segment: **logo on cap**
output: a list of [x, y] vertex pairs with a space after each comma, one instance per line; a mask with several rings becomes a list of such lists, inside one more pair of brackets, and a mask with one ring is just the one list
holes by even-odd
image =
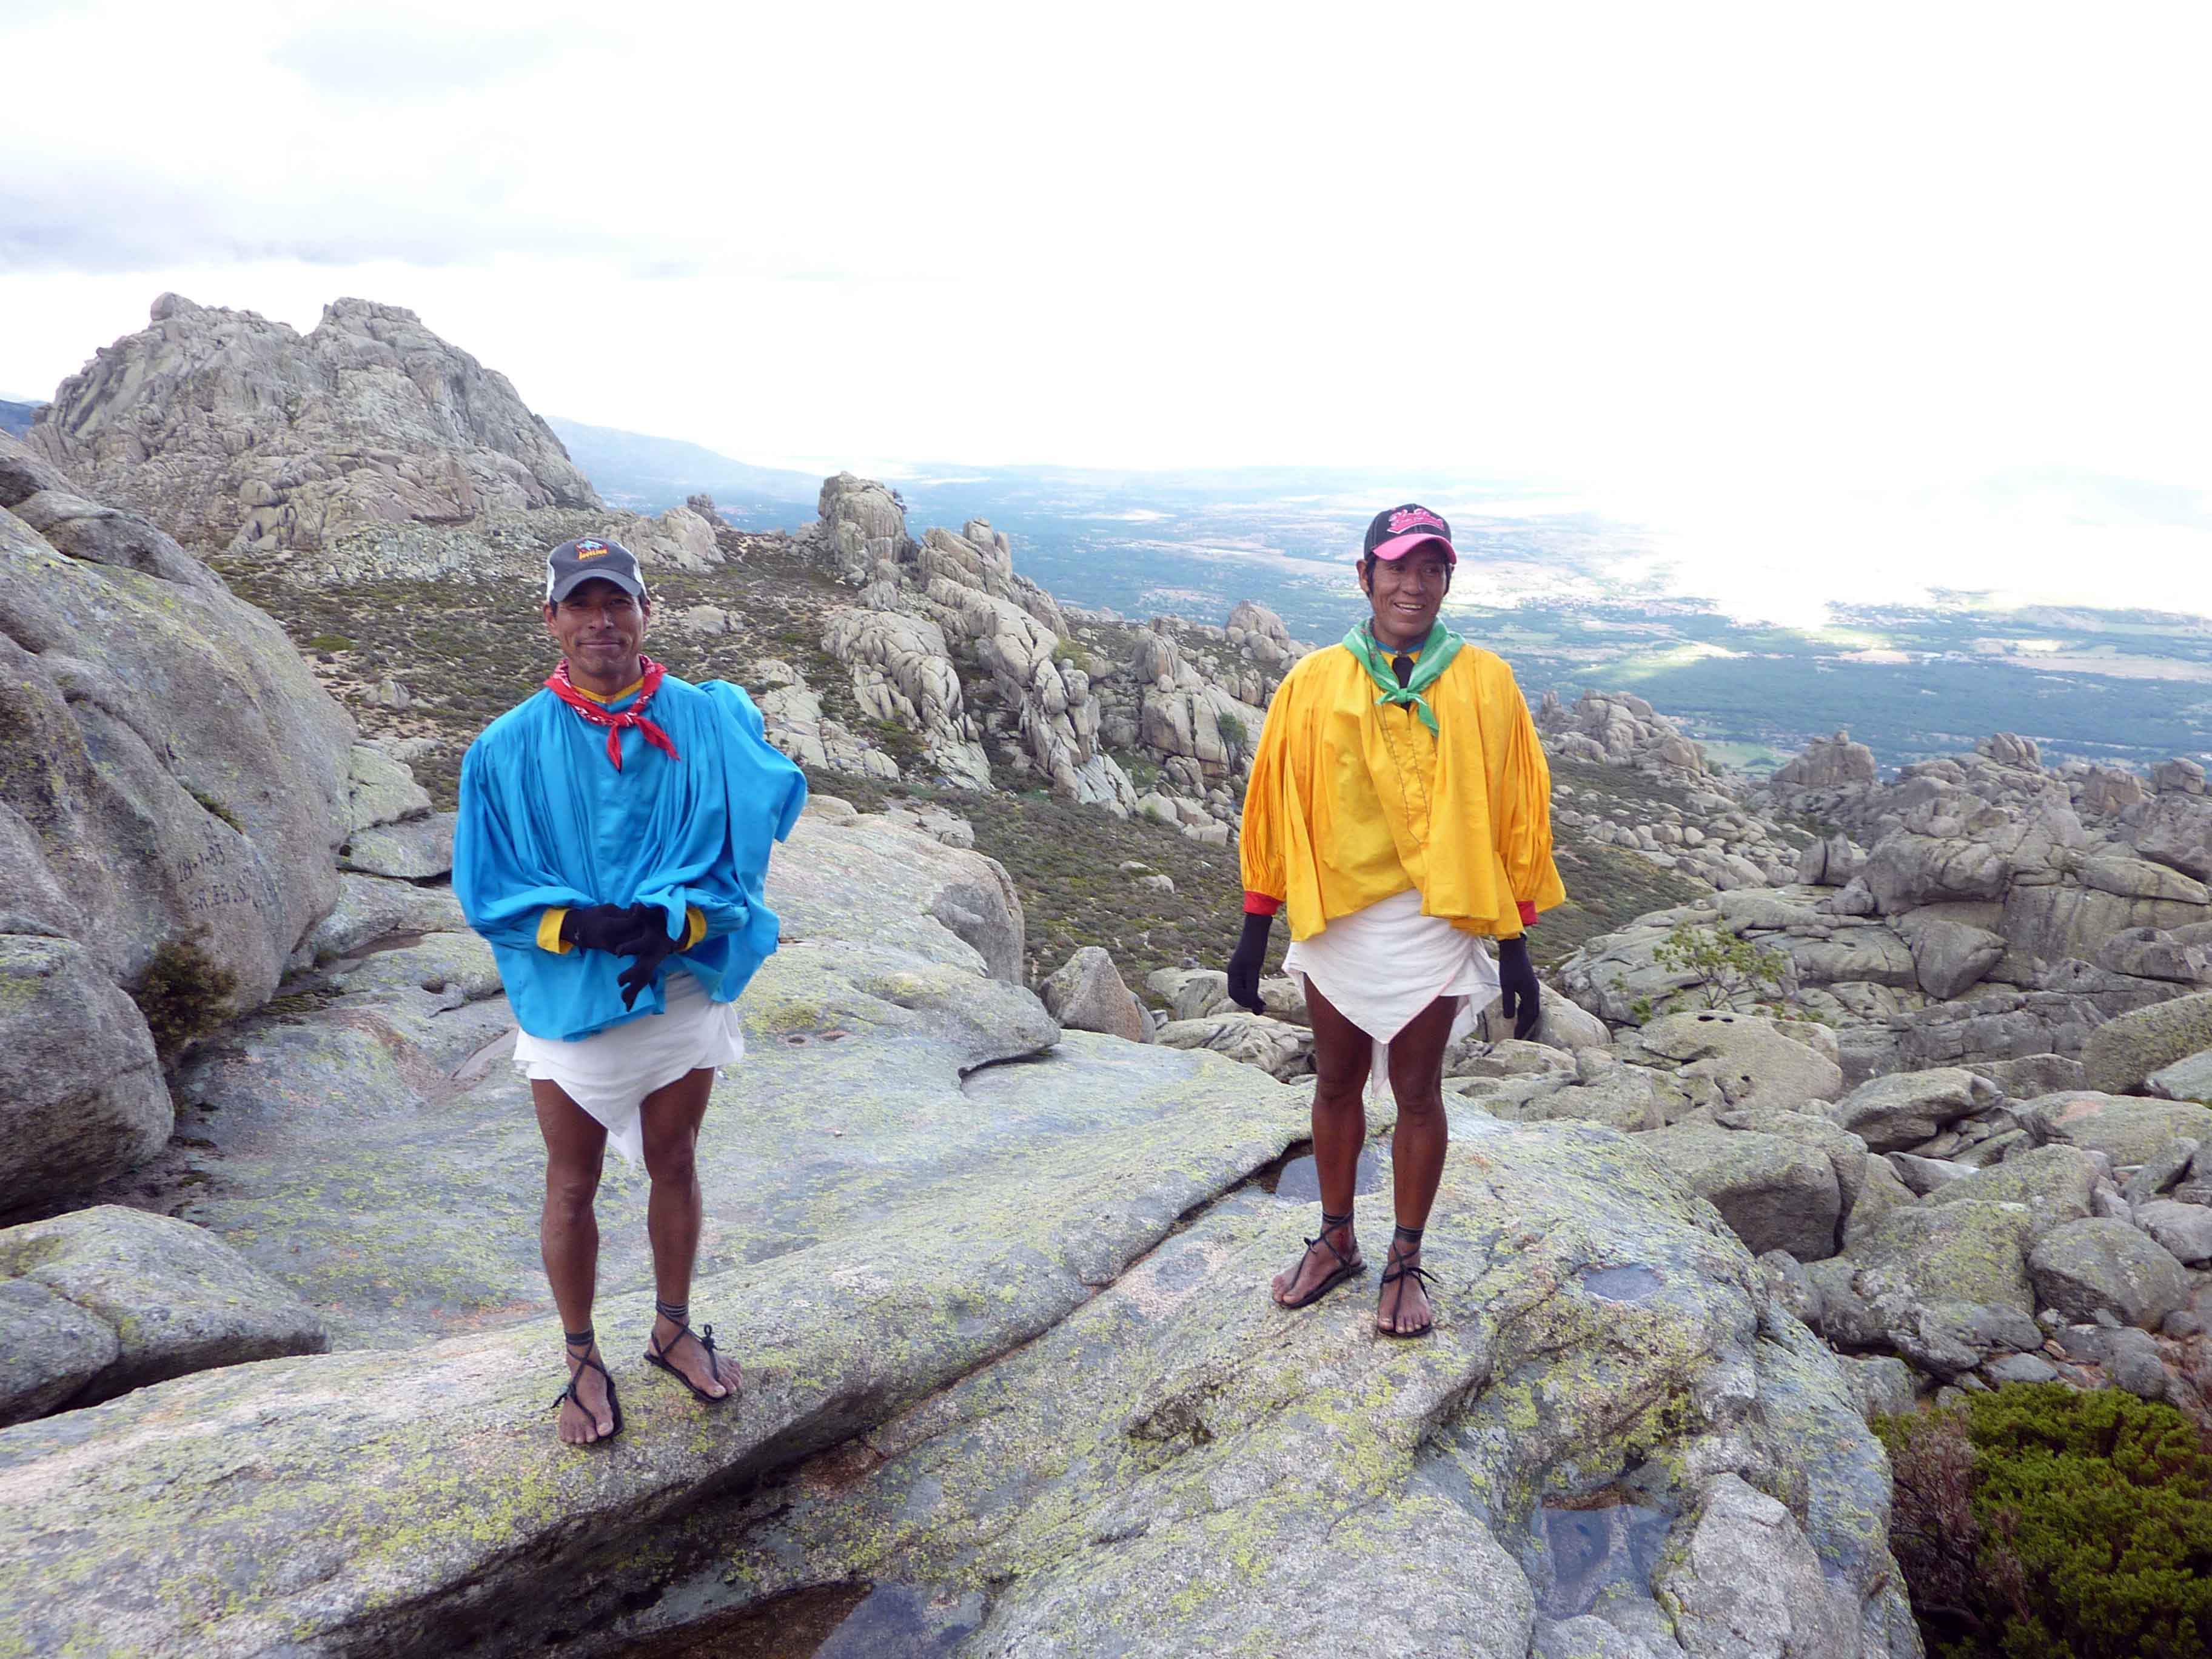
[[1389, 534], [1395, 537], [1418, 526], [1430, 526], [1441, 532], [1447, 531], [1444, 521], [1425, 507], [1409, 507], [1390, 514], [1388, 525]]
[[592, 539], [580, 539], [574, 544], [574, 555], [580, 561], [604, 556], [611, 550], [605, 543]]

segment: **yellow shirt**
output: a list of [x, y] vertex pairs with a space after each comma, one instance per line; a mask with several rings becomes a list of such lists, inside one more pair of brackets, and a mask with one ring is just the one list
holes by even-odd
[[1414, 887], [1423, 895], [1423, 914], [1443, 917], [1460, 930], [1497, 939], [1519, 936], [1526, 918], [1565, 902], [1552, 854], [1549, 771], [1531, 718], [1509, 666], [1495, 654], [1468, 644], [1425, 694], [1440, 726], [1435, 738], [1409, 705], [1377, 706], [1377, 689], [1358, 659], [1340, 644], [1312, 653], [1292, 667], [1271, 702], [1247, 790], [1241, 843], [1243, 885], [1249, 893], [1285, 901], [1294, 940], [1321, 932], [1328, 921]]

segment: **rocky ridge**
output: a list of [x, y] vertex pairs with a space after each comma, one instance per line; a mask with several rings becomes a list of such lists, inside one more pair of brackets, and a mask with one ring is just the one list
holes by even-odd
[[[435, 335], [410, 310], [357, 299], [336, 300], [307, 335], [253, 313], [206, 307], [171, 293], [155, 301], [148, 327], [104, 347], [40, 410], [25, 441], [89, 496], [138, 511], [194, 551], [289, 569], [307, 581], [355, 581], [398, 574], [519, 574], [563, 533], [608, 533], [611, 515], [645, 554], [685, 568], [720, 560], [712, 530], [697, 513], [679, 507], [653, 520], [610, 514], [549, 427], [526, 408], [507, 378]], [[589, 514], [581, 528], [564, 532], [559, 508]]]

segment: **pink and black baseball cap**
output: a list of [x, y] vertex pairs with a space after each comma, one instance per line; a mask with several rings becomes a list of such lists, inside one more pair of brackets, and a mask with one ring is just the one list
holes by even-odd
[[1364, 555], [1394, 562], [1424, 544], [1433, 544], [1439, 546], [1451, 566], [1456, 565], [1456, 554], [1451, 541], [1449, 523], [1440, 515], [1417, 503], [1407, 503], [1378, 514], [1370, 523], [1365, 536]]

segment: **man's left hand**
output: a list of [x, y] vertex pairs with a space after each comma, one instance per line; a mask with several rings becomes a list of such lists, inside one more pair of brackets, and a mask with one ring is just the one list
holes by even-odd
[[641, 915], [639, 929], [617, 948], [620, 953], [633, 957], [633, 962], [617, 978], [627, 1008], [634, 1008], [637, 997], [653, 982], [665, 960], [680, 951], [679, 942], [667, 934], [665, 914], [659, 907], [642, 905], [634, 907]]
[[1528, 1039], [1537, 1029], [1540, 1017], [1539, 983], [1529, 956], [1525, 936], [1498, 940], [1498, 958], [1503, 1013], [1514, 1021], [1514, 1036], [1519, 1039]]

